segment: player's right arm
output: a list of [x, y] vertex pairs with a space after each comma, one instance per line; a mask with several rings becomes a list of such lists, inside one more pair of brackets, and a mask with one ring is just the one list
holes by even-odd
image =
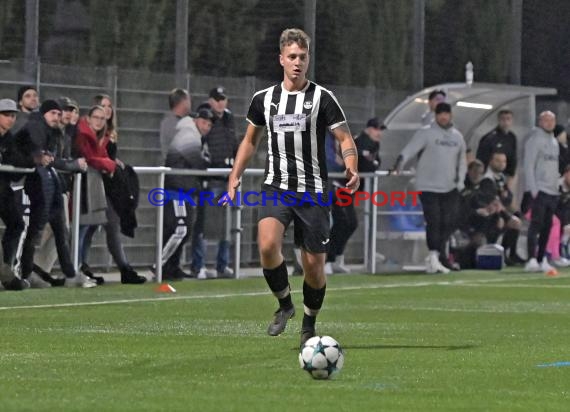
[[[250, 123], [247, 128], [245, 136], [242, 142], [239, 146], [234, 162], [233, 168], [229, 175], [227, 191], [229, 199], [234, 200], [236, 191], [240, 184], [240, 180], [243, 173], [256, 151], [263, 134], [265, 126], [255, 126]], [[225, 201], [224, 204], [229, 202]]]

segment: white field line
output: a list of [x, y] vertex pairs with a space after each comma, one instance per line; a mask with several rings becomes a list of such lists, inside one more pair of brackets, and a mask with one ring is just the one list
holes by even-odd
[[[149, 298], [124, 299], [84, 302], [78, 302], [34, 305], [8, 306], [0, 306], [0, 311], [4, 311], [28, 309], [37, 309], [60, 308], [90, 306], [137, 303], [187, 300], [218, 299], [238, 297], [250, 297], [268, 295], [270, 291], [261, 291], [259, 292], [239, 292], [233, 293], [211, 294], [176, 296]], [[327, 292], [381, 289], [435, 286], [470, 286], [472, 287], [487, 284], [523, 280], [533, 280], [544, 279], [544, 276], [536, 277], [532, 277], [532, 275], [520, 276], [509, 276], [502, 278], [471, 280], [467, 279], [462, 280], [411, 282], [387, 284], [374, 284], [354, 286], [344, 286], [327, 288]], [[497, 286], [512, 287], [517, 285], [493, 285]], [[302, 293], [302, 291], [298, 290], [291, 293]], [[559, 278], [569, 276], [559, 276]], [[537, 285], [534, 287], [539, 287], [542, 285]]]

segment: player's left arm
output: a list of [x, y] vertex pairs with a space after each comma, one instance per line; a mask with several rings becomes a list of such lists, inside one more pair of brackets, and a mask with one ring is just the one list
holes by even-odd
[[357, 190], [359, 186], [358, 163], [358, 159], [356, 146], [354, 140], [346, 123], [343, 123], [331, 131], [338, 142], [340, 147], [342, 157], [345, 165], [347, 181], [346, 187], [350, 189], [353, 194]]

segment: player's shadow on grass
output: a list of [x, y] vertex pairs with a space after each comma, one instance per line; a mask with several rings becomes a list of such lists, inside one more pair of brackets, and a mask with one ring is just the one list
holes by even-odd
[[456, 350], [463, 350], [472, 349], [478, 347], [475, 345], [400, 345], [380, 344], [375, 345], [353, 345], [341, 346], [347, 350], [355, 350], [364, 349], [368, 350], [373, 349], [429, 349]]

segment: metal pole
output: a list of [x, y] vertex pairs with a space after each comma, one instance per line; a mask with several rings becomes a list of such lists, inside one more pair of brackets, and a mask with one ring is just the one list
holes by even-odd
[[412, 57], [413, 85], [414, 90], [419, 90], [423, 88], [424, 78], [424, 53], [425, 31], [425, 0], [414, 0], [413, 23], [413, 49], [414, 51]]
[[315, 52], [316, 48], [315, 47], [316, 41], [315, 37], [316, 27], [316, 4], [317, 0], [304, 0], [304, 12], [305, 30], [311, 39], [310, 50], [310, 62], [308, 70], [308, 78], [315, 82]]
[[[370, 226], [370, 206], [371, 202], [367, 201], [364, 205], [364, 265], [367, 270], [370, 266], [369, 264], [370, 252], [370, 232], [371, 234]], [[371, 187], [372, 180], [369, 176], [364, 179], [364, 187], [369, 188]]]
[[[377, 236], [377, 224], [378, 210], [378, 206], [372, 203], [372, 214], [371, 218], [372, 222], [371, 227], [372, 233], [371, 231], [370, 250], [370, 272], [375, 275], [376, 271], [376, 258]], [[379, 177], [374, 175], [372, 188], [371, 192], [373, 193], [378, 190]]]
[[38, 48], [39, 26], [39, 0], [26, 0], [26, 17], [25, 52], [24, 60], [25, 58], [25, 73], [31, 78], [33, 78], [38, 58]]
[[188, 19], [189, 13], [189, 0], [177, 0], [176, 27], [175, 67], [177, 87], [183, 87], [186, 83], [186, 77], [188, 70], [188, 37], [189, 23]]
[[74, 180], [72, 206], [73, 211], [72, 220], [72, 226], [71, 241], [72, 251], [73, 265], [76, 272], [78, 271], [79, 267], [79, 234], [81, 207], [80, 203], [81, 197], [81, 193], [82, 173], [74, 173]]
[[239, 272], [241, 263], [241, 229], [242, 231], [241, 224], [241, 216], [242, 206], [236, 206], [235, 209], [236, 214], [234, 231], [235, 235], [234, 252], [234, 270], [235, 278], [238, 279], [241, 277]]
[[522, 50], [521, 52], [522, 44], [522, 29], [523, 7], [523, 0], [511, 0], [511, 17], [512, 21], [511, 42], [510, 48], [511, 52], [510, 67], [510, 82], [513, 84], [521, 84], [521, 72]]
[[[163, 229], [164, 211], [163, 207], [157, 207], [156, 230], [156, 259], [155, 257], [156, 265], [155, 272], [157, 284], [162, 282], [162, 260]], [[164, 188], [165, 172], [161, 172], [158, 176], [158, 188]]]

